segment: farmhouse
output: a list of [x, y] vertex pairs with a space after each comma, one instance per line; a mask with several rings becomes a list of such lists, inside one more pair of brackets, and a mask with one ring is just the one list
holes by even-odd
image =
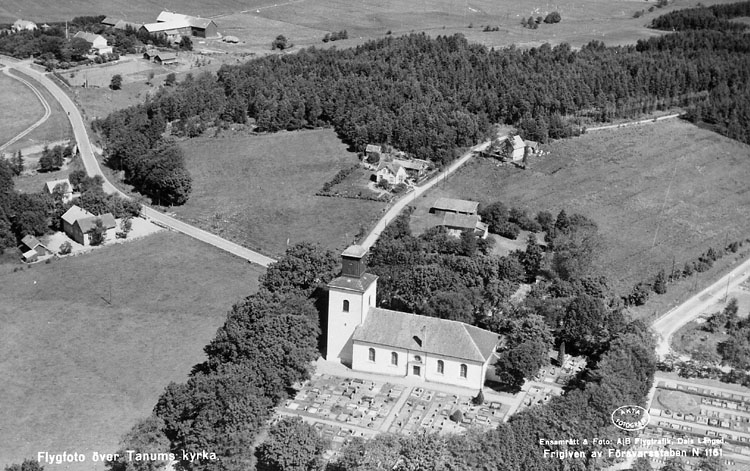
[[100, 24], [111, 27], [115, 29], [121, 30], [125, 30], [129, 27], [136, 31], [143, 25], [141, 24], [125, 21], [125, 20], [113, 17], [106, 17]]
[[500, 339], [497, 334], [460, 322], [417, 315], [375, 307], [377, 276], [367, 273], [364, 261], [366, 250], [360, 246], [351, 246], [342, 253], [342, 274], [328, 284], [329, 296], [327, 343], [326, 360], [339, 361], [350, 366], [354, 370], [396, 376], [406, 376], [432, 382], [436, 382], [481, 390]]
[[426, 174], [429, 164], [427, 161], [415, 159], [411, 160], [393, 159], [393, 163], [403, 167], [407, 174], [409, 178], [417, 180]]
[[470, 215], [451, 213], [444, 213], [442, 221], [440, 225], [446, 228], [449, 234], [453, 236], [460, 237], [462, 232], [466, 231], [470, 231], [474, 234], [483, 239], [488, 236], [488, 225], [482, 222], [480, 215]]
[[33, 31], [37, 29], [37, 25], [33, 22], [21, 19], [17, 19], [11, 27], [12, 32], [29, 31]]
[[434, 203], [430, 209], [430, 213], [440, 214], [443, 213], [451, 213], [469, 215], [477, 215], [479, 203], [473, 201], [456, 199], [441, 197]]
[[166, 11], [162, 11], [158, 16], [156, 20], [157, 24], [161, 23], [173, 25], [181, 29], [186, 28], [189, 35], [204, 38], [216, 37], [218, 34], [217, 25], [213, 20]]
[[25, 235], [22, 240], [22, 257], [25, 262], [30, 263], [35, 261], [40, 257], [52, 254], [52, 251], [42, 244], [37, 238], [32, 235]]
[[72, 186], [67, 178], [63, 179], [45, 182], [44, 191], [48, 194], [53, 195], [55, 188], [59, 186], [62, 191], [62, 201], [65, 203], [71, 200], [74, 195]]
[[171, 42], [176, 42], [180, 40], [182, 36], [188, 36], [192, 33], [189, 25], [182, 23], [173, 23], [154, 23], [144, 24], [139, 30], [139, 32], [143, 32], [154, 35], [163, 35]]
[[106, 213], [98, 217], [74, 204], [62, 217], [63, 225], [63, 229], [66, 235], [78, 243], [85, 246], [90, 244], [89, 233], [95, 228], [97, 219], [101, 219], [106, 232], [105, 239], [114, 239], [116, 223], [114, 216], [110, 213]]
[[389, 162], [381, 161], [375, 174], [377, 182], [386, 181], [393, 186], [405, 182], [407, 178], [407, 172], [402, 166], [393, 162]]
[[74, 36], [76, 38], [80, 38], [85, 40], [92, 44], [91, 52], [99, 54], [112, 53], [113, 51], [112, 46], [109, 46], [106, 39], [100, 35], [82, 31], [78, 31]]
[[521, 137], [517, 135], [513, 135], [508, 138], [505, 142], [505, 151], [508, 156], [511, 160], [515, 162], [523, 160], [525, 154], [525, 150], [526, 146], [524, 141]]

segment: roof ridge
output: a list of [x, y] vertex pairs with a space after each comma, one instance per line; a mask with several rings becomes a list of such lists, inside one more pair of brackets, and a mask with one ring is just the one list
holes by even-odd
[[[466, 333], [471, 341], [471, 343], [474, 347], [476, 352], [478, 352], [479, 356], [485, 360], [487, 359], [477, 344], [473, 336], [469, 330], [468, 328], [468, 324], [464, 323], [461, 323], [463, 326]], [[476, 326], [471, 326], [474, 327]]]

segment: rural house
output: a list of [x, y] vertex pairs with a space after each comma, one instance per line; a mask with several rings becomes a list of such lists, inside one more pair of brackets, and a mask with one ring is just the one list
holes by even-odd
[[525, 154], [525, 150], [526, 146], [524, 141], [521, 137], [517, 135], [510, 136], [505, 142], [504, 150], [507, 155], [512, 161], [517, 162], [523, 160]]
[[440, 225], [446, 228], [449, 234], [456, 237], [460, 237], [462, 232], [466, 231], [470, 231], [477, 236], [484, 239], [488, 236], [488, 225], [482, 222], [480, 215], [470, 215], [451, 213], [444, 213], [442, 221]]
[[48, 194], [53, 195], [56, 187], [60, 186], [62, 193], [62, 200], [64, 204], [71, 200], [74, 196], [73, 190], [72, 186], [67, 178], [63, 179], [45, 182], [44, 191]]
[[153, 62], [162, 65], [170, 65], [175, 64], [178, 62], [176, 53], [166, 52], [159, 52], [153, 56]]
[[411, 160], [393, 159], [393, 163], [402, 166], [406, 172], [408, 177], [416, 181], [422, 177], [426, 174], [429, 167], [429, 163], [427, 161], [414, 159], [415, 160]]
[[441, 197], [432, 206], [429, 212], [437, 214], [450, 213], [469, 215], [477, 215], [479, 203], [473, 201], [456, 199]]
[[207, 38], [218, 36], [217, 25], [213, 20], [170, 12], [168, 11], [162, 11], [158, 16], [155, 23], [144, 24], [142, 28], [146, 31], [152, 34], [164, 34], [172, 41], [177, 41], [182, 36], [193, 36]]
[[105, 236], [107, 240], [112, 240], [115, 236], [116, 221], [114, 217], [111, 213], [107, 213], [97, 216], [75, 205], [74, 205], [62, 215], [63, 229], [67, 236], [83, 246], [90, 245], [89, 232], [95, 228], [97, 219], [101, 219], [106, 232]]
[[21, 249], [23, 253], [22, 257], [25, 262], [30, 263], [36, 261], [40, 257], [51, 255], [52, 251], [42, 244], [37, 238], [32, 235], [25, 235], [22, 240], [22, 245]]
[[33, 31], [37, 29], [37, 25], [33, 22], [21, 19], [17, 19], [11, 27], [11, 30], [16, 33], [22, 31]]
[[407, 178], [407, 172], [403, 167], [393, 162], [389, 162], [381, 161], [375, 174], [377, 182], [386, 181], [392, 185], [400, 184], [405, 182]]
[[106, 39], [100, 35], [82, 31], [78, 31], [74, 36], [74, 38], [80, 38], [85, 40], [92, 44], [91, 51], [93, 53], [99, 54], [112, 53], [113, 51], [112, 46], [109, 46]]
[[488, 374], [492, 375], [491, 363], [496, 359], [494, 353], [501, 340], [497, 334], [461, 322], [418, 315], [375, 307], [377, 291], [377, 276], [367, 273], [364, 261], [366, 252], [363, 247], [354, 245], [348, 248], [342, 253], [342, 270], [340, 276], [329, 283], [329, 298], [326, 359], [330, 361], [340, 361], [356, 371], [413, 378], [474, 389], [481, 389]]

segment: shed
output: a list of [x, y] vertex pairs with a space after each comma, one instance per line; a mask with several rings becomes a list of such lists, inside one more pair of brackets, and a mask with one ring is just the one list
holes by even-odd
[[178, 62], [176, 53], [164, 52], [159, 52], [154, 56], [153, 61], [158, 64], [165, 65], [175, 64]]
[[62, 188], [63, 194], [62, 201], [67, 202], [71, 200], [73, 196], [73, 191], [72, 186], [69, 181], [70, 180], [66, 178], [62, 179], [45, 182], [44, 189], [46, 193], [51, 195], [54, 193], [54, 189], [59, 186]]
[[451, 213], [444, 213], [442, 222], [440, 225], [446, 228], [451, 235], [459, 237], [463, 231], [472, 231], [472, 233], [483, 239], [488, 236], [488, 228], [487, 224], [483, 223], [479, 215], [470, 215]]
[[433, 204], [430, 210], [431, 213], [451, 213], [471, 215], [477, 215], [479, 203], [474, 201], [465, 200], [441, 197]]
[[52, 252], [35, 237], [32, 235], [27, 235], [21, 240], [24, 253], [24, 259], [27, 259], [26, 254], [31, 251], [35, 253], [37, 257], [40, 256], [50, 255]]

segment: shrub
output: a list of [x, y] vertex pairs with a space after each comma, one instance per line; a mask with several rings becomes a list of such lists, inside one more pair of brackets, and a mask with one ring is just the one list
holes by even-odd
[[477, 395], [472, 399], [472, 403], [475, 405], [479, 406], [483, 404], [485, 399], [484, 398], [483, 392], [484, 391], [480, 390]]
[[66, 255], [70, 254], [72, 250], [72, 246], [70, 242], [66, 241], [60, 246], [59, 253], [61, 255]]
[[559, 23], [561, 20], [561, 16], [558, 11], [554, 11], [550, 13], [544, 18], [544, 22], [550, 24]]
[[463, 420], [463, 413], [460, 409], [456, 409], [449, 417], [453, 422], [457, 423], [461, 423]]
[[381, 179], [377, 184], [376, 186], [385, 190], [389, 190], [391, 189], [391, 185], [387, 180], [383, 179]]

